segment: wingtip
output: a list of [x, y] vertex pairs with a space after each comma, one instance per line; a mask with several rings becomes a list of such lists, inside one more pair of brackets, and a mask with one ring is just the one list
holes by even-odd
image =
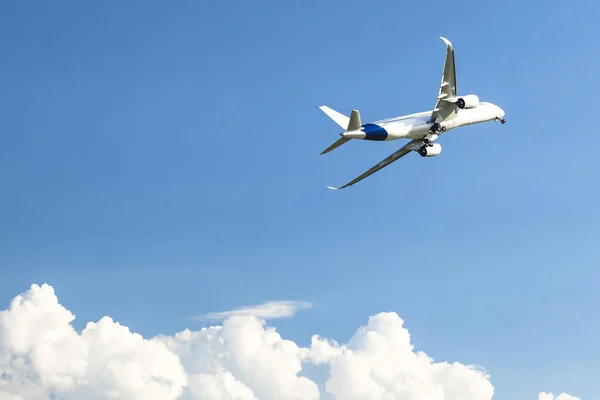
[[339, 189], [331, 186], [327, 186], [328, 189], [333, 190], [337, 190]]
[[445, 46], [452, 47], [452, 45], [450, 41], [446, 38], [444, 37], [440, 37], [440, 39], [447, 45]]

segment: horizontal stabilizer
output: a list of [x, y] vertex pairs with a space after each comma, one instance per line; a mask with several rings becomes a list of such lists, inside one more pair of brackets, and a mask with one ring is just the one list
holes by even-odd
[[322, 152], [320, 154], [322, 155], [327, 153], [333, 150], [342, 145], [352, 139], [347, 137], [346, 137], [342, 137], [339, 139], [334, 143]]
[[317, 107], [323, 112], [344, 130], [347, 130], [348, 126], [350, 122], [350, 118], [324, 105]]
[[[324, 105], [318, 107], [322, 111], [345, 131], [342, 135], [345, 135], [348, 131], [353, 132], [360, 131], [362, 125], [359, 110], [352, 110], [350, 117], [348, 117]], [[352, 139], [352, 137], [347, 136], [343, 136], [322, 152], [320, 154], [325, 154], [335, 149]]]

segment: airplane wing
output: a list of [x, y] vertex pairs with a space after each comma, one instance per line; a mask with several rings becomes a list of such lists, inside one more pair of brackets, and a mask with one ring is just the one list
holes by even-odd
[[446, 43], [446, 54], [442, 77], [436, 105], [428, 122], [439, 122], [453, 118], [457, 115], [457, 107], [454, 100], [457, 96], [455, 61], [454, 49], [450, 41], [443, 37], [440, 38]]
[[350, 182], [344, 185], [339, 188], [328, 186], [329, 189], [336, 190], [342, 189], [352, 185], [369, 176], [390, 164], [414, 150], [418, 149], [421, 142], [422, 141], [418, 139], [414, 139], [401, 148], [361, 175]]

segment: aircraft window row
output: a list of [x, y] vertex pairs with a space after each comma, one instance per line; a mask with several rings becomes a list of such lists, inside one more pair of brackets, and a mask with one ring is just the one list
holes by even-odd
[[430, 115], [427, 113], [420, 113], [422, 114], [418, 114], [401, 117], [394, 118], [382, 120], [381, 122], [394, 122], [398, 121], [403, 120], [414, 118], [424, 117]]

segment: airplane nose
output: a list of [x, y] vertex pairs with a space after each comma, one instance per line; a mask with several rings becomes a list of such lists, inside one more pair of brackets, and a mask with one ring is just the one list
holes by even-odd
[[506, 120], [504, 119], [505, 113], [503, 109], [498, 106], [496, 106], [498, 114], [498, 121], [499, 119], [502, 124], [505, 124]]
[[498, 109], [500, 119], [501, 117], [502, 119], [505, 115], [505, 113], [503, 109], [499, 107], [497, 107]]

